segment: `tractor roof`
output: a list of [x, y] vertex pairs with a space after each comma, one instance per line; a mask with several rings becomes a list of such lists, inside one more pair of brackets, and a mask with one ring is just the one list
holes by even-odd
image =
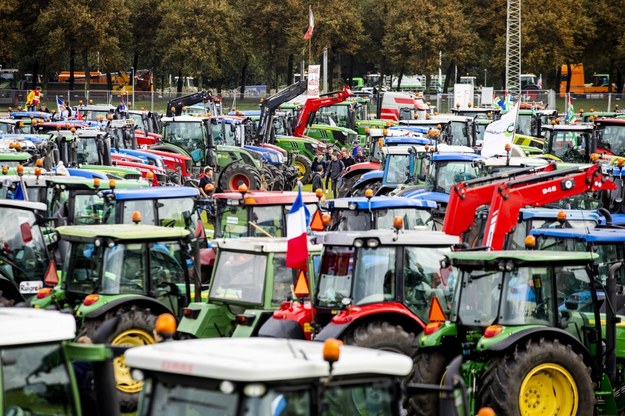
[[601, 118], [603, 119], [598, 119], [594, 121], [595, 124], [599, 126], [608, 125], [614, 125], [625, 126], [625, 119], [607, 118]]
[[458, 161], [462, 162], [464, 161], [468, 162], [472, 161], [483, 158], [479, 155], [474, 153], [458, 153], [452, 152], [454, 153], [433, 153], [432, 157], [434, 161]]
[[[54, 186], [62, 187], [64, 186], [69, 189], [83, 189], [85, 190], [90, 189], [94, 190], [95, 187], [93, 178], [89, 178], [73, 176], [46, 176], [45, 179], [48, 183], [48, 187], [56, 187]], [[122, 180], [115, 180], [115, 184], [116, 188], [139, 188], [148, 187], [149, 183], [144, 180], [132, 180], [124, 179]], [[99, 189], [110, 189], [109, 181], [104, 179], [100, 179]]]
[[129, 242], [140, 240], [153, 240], [158, 241], [185, 238], [190, 234], [189, 230], [181, 227], [162, 227], [153, 225], [131, 224], [119, 224], [115, 225], [104, 224], [100, 225], [64, 226], [56, 228], [57, 230], [65, 240], [84, 242], [90, 242], [100, 237]]
[[203, 117], [199, 117], [187, 115], [180, 115], [182, 116], [166, 117], [162, 117], [161, 120], [163, 123], [178, 122], [187, 122], [202, 123], [203, 119]]
[[547, 130], [559, 131], [582, 132], [592, 131], [595, 127], [591, 124], [583, 124], [563, 125], [558, 124], [554, 125], [546, 125], [542, 126], [542, 129]]
[[551, 251], [458, 251], [447, 254], [447, 256], [451, 261], [451, 265], [460, 267], [464, 266], [473, 268], [478, 267], [490, 267], [498, 265], [500, 261], [513, 261], [518, 265], [525, 265], [529, 266], [534, 265], [580, 265], [592, 262], [599, 257], [597, 254], [590, 253]]
[[0, 308], [0, 319], [3, 323], [3, 329], [0, 335], [0, 346], [22, 346], [26, 344], [34, 344], [67, 340], [71, 340], [75, 338], [76, 323], [74, 317], [68, 314], [55, 311], [26, 308]]
[[392, 230], [369, 230], [371, 231], [333, 232], [319, 234], [317, 242], [326, 245], [334, 245], [353, 246], [356, 240], [360, 240], [377, 239], [381, 245], [392, 245], [396, 246], [400, 245], [417, 246], [450, 246], [460, 242], [459, 237], [455, 236], [451, 236], [437, 231], [426, 231], [404, 230], [397, 233]]
[[6, 151], [8, 152], [4, 152], [0, 153], [0, 163], [3, 161], [27, 161], [32, 156], [28, 153], [24, 152], [20, 152]]
[[382, 149], [383, 154], [398, 155], [408, 155], [410, 152], [415, 151], [418, 153], [424, 153], [427, 151], [423, 145], [410, 145], [407, 142], [406, 145], [396, 145], [392, 146], [384, 147]]
[[[297, 196], [298, 192], [292, 191], [248, 191], [244, 196], [246, 205], [288, 205], [292, 204]], [[214, 199], [242, 200], [242, 196], [240, 192], [231, 191], [231, 192], [218, 193], [213, 195]], [[302, 192], [302, 198], [304, 203], [315, 203], [319, 201], [314, 192]]]
[[493, 157], [489, 157], [485, 159], [485, 165], [489, 167], [504, 166], [521, 167], [525, 167], [540, 166], [547, 165], [549, 161], [541, 158], [523, 157], [514, 156], [509, 158], [509, 162], [505, 156], [495, 156]]
[[0, 199], [0, 207], [5, 207], [19, 210], [40, 211], [44, 213], [46, 212], [47, 208], [46, 204], [39, 202], [34, 202], [19, 200], [14, 200]]
[[332, 199], [326, 202], [326, 207], [331, 210], [334, 209], [351, 209], [366, 210], [370, 208], [374, 210], [378, 209], [399, 208], [411, 208], [420, 209], [418, 208], [433, 209], [438, 206], [434, 201], [424, 200], [419, 200], [403, 197], [374, 196], [370, 200], [365, 197], [352, 197]]
[[[271, 252], [286, 253], [287, 249], [287, 238], [253, 237], [243, 237], [241, 238], [224, 238], [213, 240], [210, 243], [224, 250], [241, 251], [260, 252], [264, 253]], [[309, 252], [320, 252], [323, 246], [313, 243], [309, 240], [308, 248]]]
[[[183, 198], [187, 197], [190, 198], [200, 195], [198, 189], [191, 187], [180, 187], [158, 186], [156, 187], [130, 189], [120, 189], [114, 191], [115, 199], [118, 200], [129, 200], [152, 199]], [[105, 191], [104, 194], [111, 194], [111, 191]]]
[[601, 221], [602, 217], [597, 211], [573, 209], [561, 209], [539, 208], [521, 208], [520, 214], [524, 220], [533, 219], [552, 219], [557, 218], [559, 212], [564, 212], [567, 217], [567, 221], [580, 221], [587, 220], [594, 221], [598, 223]]
[[580, 239], [590, 243], [621, 243], [625, 242], [625, 229], [594, 229], [590, 230], [579, 228], [569, 228], [565, 229], [536, 229], [531, 231], [532, 235], [545, 237], [560, 238]]
[[[128, 350], [125, 356], [126, 364], [133, 368], [180, 374], [196, 377], [239, 382], [278, 382], [290, 380], [304, 380], [328, 376], [329, 367], [322, 354], [324, 344], [320, 342], [267, 338], [220, 338], [218, 339], [203, 339], [157, 344]], [[332, 374], [336, 377], [344, 377], [377, 374], [404, 377], [412, 370], [412, 361], [404, 355], [378, 350], [342, 345], [340, 359], [334, 364]]]

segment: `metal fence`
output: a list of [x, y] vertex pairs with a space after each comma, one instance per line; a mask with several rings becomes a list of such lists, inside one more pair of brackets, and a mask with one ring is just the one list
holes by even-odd
[[[70, 90], [49, 89], [42, 91], [43, 97], [41, 102], [46, 104], [50, 110], [55, 111], [57, 97], [73, 106], [77, 106], [81, 101], [85, 103], [104, 104], [108, 103], [117, 106], [122, 98], [129, 108], [164, 112], [168, 101], [178, 96], [188, 94], [193, 91], [185, 91], [181, 94], [172, 89], [161, 90], [152, 92], [148, 91], [136, 91], [128, 94], [117, 91], [95, 90]], [[621, 107], [625, 108], [625, 94], [606, 94], [571, 94], [571, 100], [576, 112], [583, 110], [588, 111], [613, 111]], [[264, 93], [253, 91], [243, 96], [236, 90], [226, 90], [221, 93], [224, 109], [229, 110], [233, 108], [244, 110], [258, 109], [260, 100], [271, 95], [276, 91]], [[563, 113], [566, 109], [567, 98], [552, 90], [523, 91], [521, 101], [542, 103], [546, 107]], [[24, 107], [29, 90], [0, 90], [0, 109]], [[452, 92], [444, 94], [424, 94], [425, 100], [437, 108], [439, 112], [444, 113], [448, 112], [458, 104], [464, 106], [468, 103], [456, 103]], [[493, 97], [484, 97], [478, 91], [474, 96], [472, 106], [483, 106], [483, 101]], [[503, 100], [506, 92], [502, 90], [493, 92]]]

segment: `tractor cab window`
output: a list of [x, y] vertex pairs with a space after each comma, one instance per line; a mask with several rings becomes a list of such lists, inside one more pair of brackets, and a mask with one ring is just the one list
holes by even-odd
[[282, 253], [276, 253], [274, 256], [273, 286], [272, 299], [271, 301], [273, 305], [278, 306], [289, 297], [291, 296], [291, 288], [295, 285], [297, 276], [297, 271], [293, 269], [286, 267], [286, 255]]
[[453, 145], [459, 145], [464, 146], [471, 145], [468, 134], [468, 125], [464, 122], [454, 121], [450, 123], [451, 142], [448, 144]]
[[324, 389], [321, 401], [322, 407], [325, 411], [324, 414], [331, 416], [354, 415], [369, 415], [390, 416], [396, 414], [394, 407], [394, 397], [392, 383], [390, 380], [381, 380], [377, 382], [353, 384], [341, 384], [331, 385]]
[[480, 168], [469, 161], [439, 161], [432, 164], [427, 177], [425, 187], [426, 191], [449, 193], [452, 186], [458, 182], [465, 181], [477, 178], [481, 176]]
[[273, 237], [282, 237], [284, 228], [283, 213], [283, 207], [279, 205], [271, 205], [269, 206], [254, 206], [251, 211], [251, 216], [250, 220], [252, 224], [252, 231], [251, 229], [252, 236], [267, 236], [266, 232]]
[[336, 308], [341, 306], [341, 300], [351, 296], [354, 265], [355, 247], [333, 246], [326, 246], [321, 261], [321, 267], [319, 271], [319, 283], [316, 297], [320, 307]]
[[102, 294], [113, 295], [123, 293], [142, 293], [148, 290], [145, 280], [147, 276], [146, 269], [145, 247], [144, 244], [118, 244], [105, 248], [102, 276]]
[[449, 274], [447, 270], [441, 270], [440, 262], [450, 250], [449, 248], [441, 248], [411, 247], [407, 246], [404, 250], [403, 268], [404, 284], [404, 296], [405, 302], [413, 312], [422, 318], [426, 318], [428, 313], [432, 297], [438, 298], [441, 306], [445, 307], [447, 304], [445, 295], [449, 284]]
[[332, 213], [333, 220], [332, 231], [363, 231], [373, 229], [373, 225], [371, 221], [369, 212], [356, 209], [357, 210], [341, 209], [335, 209]]
[[230, 238], [248, 236], [248, 209], [252, 209], [242, 205], [226, 205], [224, 200], [218, 200], [218, 214], [217, 212], [218, 225], [217, 236], [225, 238]]
[[358, 250], [357, 260], [355, 268], [356, 272], [354, 279], [352, 300], [354, 305], [360, 305], [394, 299], [395, 297], [395, 247], [363, 247]]
[[123, 201], [123, 224], [133, 224], [132, 217], [135, 210], [141, 214], [141, 224], [153, 225], [157, 225], [156, 220], [154, 214], [154, 200], [149, 199], [147, 200], [131, 200]]
[[80, 165], [83, 164], [91, 165], [95, 165], [100, 164], [100, 160], [97, 142], [95, 138], [79, 138], [76, 143], [76, 163]]
[[151, 287], [153, 289], [166, 287], [172, 284], [183, 284], [184, 282], [186, 264], [183, 260], [181, 247], [179, 242], [171, 241], [170, 242], [164, 241], [165, 242], [151, 243], [149, 246], [149, 260]]
[[74, 225], [85, 225], [98, 224], [102, 222], [103, 206], [103, 202], [101, 197], [95, 194], [77, 194], [74, 198]]
[[404, 155], [388, 155], [386, 162], [387, 166], [386, 183], [391, 183], [398, 184], [405, 183], [408, 178], [410, 174], [410, 154]]
[[[564, 311], [577, 312], [592, 312], [594, 307], [591, 295], [591, 283], [585, 266], [567, 266], [565, 267], [557, 267], [553, 268], [552, 272], [555, 276], [557, 284], [558, 308], [560, 312]], [[604, 296], [604, 294], [597, 293], [599, 297]]]
[[453, 286], [453, 295], [450, 313], [450, 320], [455, 321], [461, 321], [462, 324], [472, 327], [486, 327], [492, 324], [497, 318], [499, 292], [501, 287], [502, 273], [498, 271], [472, 270], [464, 270], [452, 268], [450, 279]]
[[39, 227], [36, 223], [35, 215], [31, 211], [6, 208], [0, 208], [0, 217], [4, 221], [0, 231], [0, 270], [3, 276], [11, 278], [21, 287], [20, 283], [26, 281], [42, 281], [48, 264], [48, 257], [44, 240]]
[[400, 107], [399, 110], [399, 120], [413, 120], [414, 118], [414, 109], [409, 107]]
[[498, 323], [505, 325], [523, 325], [534, 324], [553, 325], [555, 321], [554, 313], [557, 301], [553, 296], [553, 286], [552, 269], [547, 267], [521, 267], [506, 273], [502, 294], [502, 301]]
[[579, 132], [552, 131], [550, 135], [550, 145], [552, 154], [566, 162], [581, 162], [583, 153], [585, 150], [585, 145], [584, 134]]
[[253, 253], [228, 251], [223, 250], [220, 253], [217, 261], [209, 295], [211, 299], [254, 304], [261, 304], [263, 299], [263, 293], [267, 260], [267, 256]]
[[195, 204], [193, 198], [172, 198], [170, 199], [160, 199], [153, 202], [156, 204], [158, 215], [158, 225], [168, 227], [183, 227], [188, 229], [193, 232], [198, 220], [198, 216], [195, 208]]
[[171, 122], [173, 123], [168, 123], [164, 129], [165, 133], [164, 140], [171, 143], [185, 148], [194, 149], [203, 146], [204, 140], [203, 126], [201, 122]]
[[623, 155], [625, 152], [625, 126], [617, 125], [606, 125], [600, 132], [601, 136], [597, 146], [605, 149], [611, 152], [616, 155]]
[[3, 348], [0, 352], [2, 383], [4, 391], [3, 398], [3, 415], [36, 415], [47, 416], [76, 414], [77, 410], [72, 397], [72, 387], [61, 343], [56, 344], [49, 344]]
[[393, 209], [386, 209], [373, 211], [377, 214], [377, 229], [392, 229], [394, 218], [399, 217], [403, 219], [404, 229], [415, 229], [425, 227], [428, 229], [433, 229], [433, 224], [432, 215], [430, 211], [426, 209], [404, 208], [395, 208]]
[[532, 124], [533, 117], [530, 113], [530, 115], [519, 115], [516, 128], [516, 133], [523, 135], [531, 136], [533, 131]]
[[98, 274], [100, 270], [100, 265], [102, 257], [102, 246], [97, 246], [93, 243], [72, 243], [64, 264], [67, 264], [67, 271], [65, 275], [67, 279], [69, 291], [88, 294], [93, 292], [96, 287], [98, 280]]

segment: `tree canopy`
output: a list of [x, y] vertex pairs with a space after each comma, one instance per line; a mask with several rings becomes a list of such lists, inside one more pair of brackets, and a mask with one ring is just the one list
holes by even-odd
[[[400, 2], [388, 0], [360, 0], [353, 2], [337, 0], [268, 0], [261, 2], [237, 0], [147, 0], [140, 2], [128, 0], [76, 0], [69, 2], [58, 0], [0, 0], [0, 65], [44, 76], [44, 80], [52, 80], [55, 73], [64, 70], [87, 71], [97, 69], [104, 72], [134, 69], [152, 69], [158, 82], [169, 76], [192, 76], [205, 87], [232, 88], [248, 84], [267, 84], [272, 88], [290, 83], [301, 62], [321, 64], [323, 51], [327, 50], [331, 73], [330, 88], [335, 89], [348, 80], [369, 73], [404, 75], [437, 73], [441, 53], [443, 73], [473, 76], [482, 84], [486, 71], [490, 72], [489, 85], [502, 87], [505, 69], [506, 1], [453, 0]], [[547, 4], [537, 0], [522, 0], [522, 71], [542, 74], [546, 86], [555, 87], [558, 70], [563, 64], [584, 63], [587, 73], [608, 72], [622, 84], [625, 61], [625, 28], [620, 23], [625, 17], [625, 9], [616, 7], [608, 0], [583, 1], [563, 0]], [[314, 11], [315, 26], [310, 45], [303, 37], [308, 25], [308, 6]]]

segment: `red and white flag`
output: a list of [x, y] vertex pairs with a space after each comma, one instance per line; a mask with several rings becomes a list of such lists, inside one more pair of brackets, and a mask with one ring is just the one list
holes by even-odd
[[294, 269], [307, 270], [308, 248], [307, 226], [309, 214], [304, 204], [300, 187], [296, 198], [287, 216], [287, 243], [286, 266]]
[[309, 4], [309, 26], [304, 36], [304, 39], [311, 39], [313, 33], [314, 25], [314, 15], [312, 9], [312, 8]]

